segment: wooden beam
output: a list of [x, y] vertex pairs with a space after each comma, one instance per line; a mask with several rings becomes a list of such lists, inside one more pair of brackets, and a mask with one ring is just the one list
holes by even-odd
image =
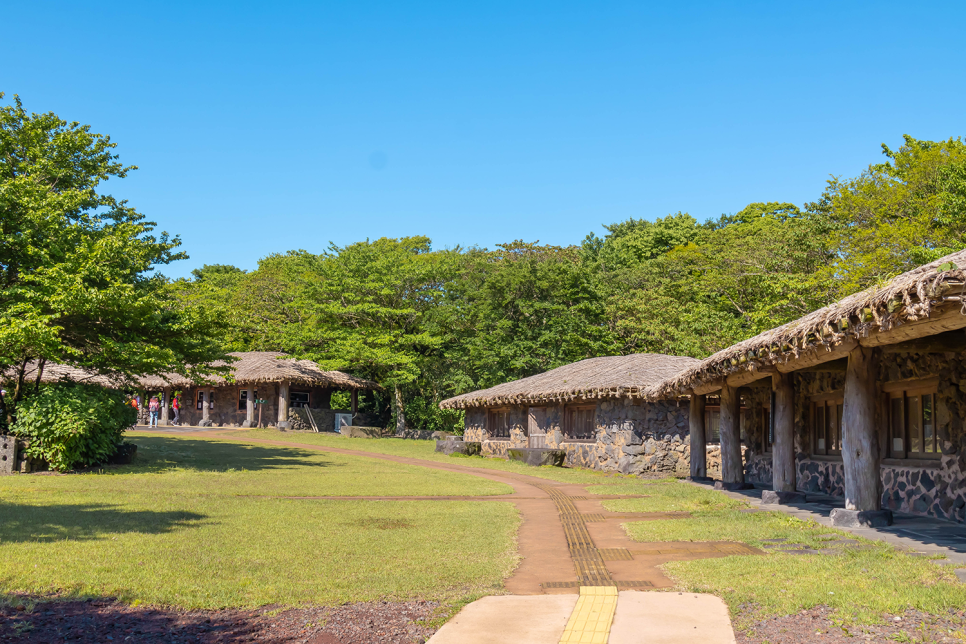
[[720, 419], [720, 436], [722, 479], [723, 483], [744, 483], [744, 474], [740, 437], [739, 416], [740, 400], [736, 390], [726, 384], [721, 390]]
[[775, 408], [771, 411], [774, 425], [774, 442], [772, 447], [773, 475], [773, 490], [777, 492], [796, 492], [796, 470], [794, 440], [794, 394], [792, 382], [792, 377], [788, 374], [776, 374], [773, 378]]
[[881, 509], [882, 485], [880, 475], [880, 456], [877, 427], [875, 422], [877, 361], [872, 348], [857, 347], [849, 356], [845, 385], [842, 427], [842, 451], [845, 491], [845, 506], [846, 510], [876, 511]]
[[844, 358], [823, 363], [798, 370], [799, 373], [837, 372], [845, 373], [847, 366], [847, 358]]
[[789, 373], [847, 357], [849, 353], [859, 344], [853, 339], [844, 341], [844, 342], [829, 349], [821, 348], [807, 350], [805, 353], [798, 358], [794, 358], [777, 366], [780, 373]]
[[707, 395], [707, 394], [719, 391], [725, 383], [724, 378], [720, 378], [698, 385], [693, 388], [693, 393], [697, 395]]
[[966, 328], [966, 316], [961, 311], [961, 306], [957, 303], [955, 307], [943, 312], [938, 312], [934, 310], [932, 315], [928, 318], [895, 326], [888, 331], [871, 334], [867, 337], [860, 340], [861, 346], [872, 347], [897, 344], [911, 340], [937, 335], [943, 332]]
[[731, 374], [727, 377], [726, 381], [729, 386], [736, 388], [745, 386], [749, 386], [753, 383], [764, 379], [767, 385], [771, 386], [771, 374], [777, 373], [777, 369], [773, 366], [768, 366], [752, 371], [745, 371]]
[[895, 344], [881, 346], [882, 352], [886, 354], [903, 353], [943, 353], [947, 352], [960, 353], [966, 351], [966, 334], [961, 330], [953, 330], [930, 336], [911, 340]]

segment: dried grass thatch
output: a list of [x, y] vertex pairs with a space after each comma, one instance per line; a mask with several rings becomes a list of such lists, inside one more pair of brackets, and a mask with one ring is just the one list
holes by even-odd
[[640, 397], [646, 388], [685, 369], [698, 361], [692, 358], [657, 354], [634, 354], [626, 356], [612, 356], [587, 359], [536, 375], [496, 386], [488, 389], [471, 392], [440, 402], [440, 408], [451, 409], [512, 404], [532, 404], [627, 397]]
[[[228, 354], [238, 359], [231, 363], [234, 383], [240, 384], [289, 381], [294, 384], [319, 386], [340, 389], [381, 389], [377, 383], [337, 371], [324, 371], [314, 362], [307, 360], [295, 360], [280, 352], [234, 352]], [[189, 387], [202, 383], [178, 374], [166, 374], [162, 376], [143, 376], [133, 383], [109, 376], [97, 374], [73, 367], [47, 362], [41, 379], [45, 384], [67, 380], [90, 383], [112, 388], [123, 388], [139, 386], [149, 389], [160, 389], [166, 387]], [[36, 377], [36, 363], [31, 363], [24, 381], [34, 382]], [[213, 376], [206, 380], [216, 386], [228, 383], [227, 377]], [[11, 380], [16, 376], [8, 371], [2, 379]], [[225, 362], [217, 362], [214, 366], [224, 366]]]
[[966, 316], [966, 249], [897, 276], [882, 287], [867, 289], [782, 326], [770, 330], [718, 352], [688, 369], [655, 385], [644, 394], [652, 400], [677, 396], [695, 387], [735, 373], [758, 370], [773, 365], [778, 365], [814, 352], [829, 351], [846, 341], [866, 338], [873, 334], [888, 331], [907, 323], [926, 319], [936, 312], [957, 308]]

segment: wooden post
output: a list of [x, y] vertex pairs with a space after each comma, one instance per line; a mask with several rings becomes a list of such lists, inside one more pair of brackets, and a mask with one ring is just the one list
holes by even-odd
[[351, 412], [354, 418], [355, 414], [356, 415], [358, 407], [358, 390], [353, 389], [351, 393]]
[[851, 351], [848, 358], [844, 391], [844, 404], [842, 426], [842, 453], [845, 484], [845, 510], [834, 509], [831, 516], [834, 525], [890, 525], [892, 520], [891, 512], [881, 510], [882, 485], [879, 471], [880, 461], [878, 434], [875, 422], [876, 414], [876, 386], [877, 356], [874, 349], [860, 346]]
[[253, 386], [250, 385], [246, 390], [246, 419], [242, 427], [251, 427], [254, 422], [255, 400], [255, 392]]
[[165, 387], [162, 392], [161, 409], [159, 424], [162, 426], [169, 426], [169, 420], [170, 392], [170, 387]]
[[774, 439], [772, 448], [773, 466], [773, 490], [777, 492], [795, 492], [797, 485], [794, 440], [794, 393], [790, 374], [774, 374], [772, 378], [772, 384], [775, 395], [775, 407], [772, 411], [772, 421], [774, 425]]
[[739, 485], [744, 483], [744, 474], [740, 438], [740, 398], [736, 388], [724, 384], [721, 389], [720, 426], [720, 438], [722, 469], [722, 480], [723, 484]]
[[288, 416], [289, 396], [289, 381], [283, 381], [279, 383], [278, 410], [278, 414], [277, 429], [286, 429], [289, 427]]
[[706, 395], [692, 394], [690, 402], [689, 422], [690, 434], [690, 474], [693, 479], [702, 479], [707, 478], [707, 461], [705, 415]]
[[201, 426], [207, 427], [211, 425], [209, 418], [209, 410], [211, 395], [211, 389], [206, 386], [203, 390], [203, 398], [202, 415]]

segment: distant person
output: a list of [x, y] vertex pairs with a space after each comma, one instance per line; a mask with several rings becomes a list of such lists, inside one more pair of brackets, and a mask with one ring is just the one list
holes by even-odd
[[175, 395], [172, 400], [173, 420], [174, 425], [179, 425], [180, 395]]
[[149, 426], [154, 427], [158, 427], [158, 417], [160, 409], [160, 403], [157, 397], [152, 396], [150, 400], [148, 405], [148, 409], [150, 416], [150, 421]]

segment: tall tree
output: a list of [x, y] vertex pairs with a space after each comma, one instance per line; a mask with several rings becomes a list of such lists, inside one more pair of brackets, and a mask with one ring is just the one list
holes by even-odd
[[120, 164], [109, 137], [91, 132], [91, 127], [63, 120], [54, 114], [27, 114], [18, 96], [11, 105], [0, 107], [0, 372], [13, 373], [16, 383], [12, 406], [24, 395], [24, 373], [31, 360], [39, 362], [38, 381], [46, 361], [54, 361], [123, 377], [171, 371], [201, 375], [212, 373], [211, 362], [224, 356], [216, 337], [223, 325], [204, 308], [175, 302], [166, 296], [165, 281], [154, 269], [186, 256], [176, 251], [180, 241], [165, 234], [153, 235], [154, 225], [123, 201], [101, 191], [102, 183], [111, 178], [123, 178], [136, 167]]

